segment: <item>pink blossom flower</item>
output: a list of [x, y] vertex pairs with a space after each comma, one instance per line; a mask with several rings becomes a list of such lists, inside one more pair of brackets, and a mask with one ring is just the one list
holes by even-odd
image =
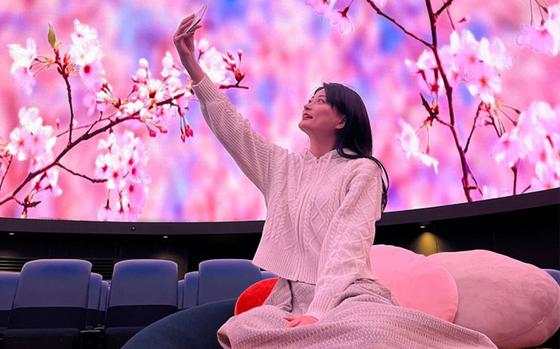
[[421, 54], [416, 62], [406, 59], [405, 64], [410, 72], [417, 75], [418, 83], [419, 87], [425, 92], [434, 95], [439, 95], [444, 93], [443, 81], [437, 70], [437, 63], [432, 52], [425, 49]]
[[147, 193], [147, 185], [150, 179], [146, 176], [145, 169], [148, 159], [142, 141], [138, 138], [130, 130], [121, 134], [111, 133], [107, 139], [100, 140], [98, 148], [108, 152], [98, 155], [96, 162], [96, 177], [107, 179], [107, 188], [109, 192], [108, 201], [98, 212], [98, 217], [105, 219], [125, 220], [130, 219], [135, 219], [141, 212]]
[[79, 20], [75, 19], [74, 22], [74, 33], [71, 34], [72, 45], [69, 51], [69, 54], [73, 63], [77, 66], [81, 77], [86, 85], [90, 88], [95, 86], [99, 79], [103, 78], [105, 72], [101, 63], [102, 53], [96, 30], [86, 25], [82, 24]]
[[550, 33], [552, 34], [556, 41], [557, 50], [560, 43], [560, 4], [555, 4], [547, 8], [548, 14], [548, 18], [546, 24], [548, 28]]
[[353, 24], [348, 16], [348, 12], [349, 6], [340, 11], [332, 10], [326, 13], [325, 16], [330, 22], [334, 26], [338, 26], [340, 33], [344, 34], [348, 34], [353, 31]]
[[27, 46], [24, 48], [17, 44], [9, 44], [8, 46], [10, 55], [13, 60], [10, 72], [13, 75], [17, 70], [22, 68], [27, 70], [30, 69], [32, 64], [37, 56], [36, 42], [32, 39], [30, 37], [27, 41]]
[[203, 38], [199, 41], [195, 40], [194, 43], [195, 48], [195, 52], [197, 52], [197, 56], [200, 56], [204, 54], [210, 47], [209, 42], [206, 38]]
[[223, 59], [222, 54], [216, 50], [216, 48], [212, 47], [205, 52], [200, 58], [199, 63], [201, 67], [213, 82], [219, 84], [230, 84], [230, 79], [227, 75], [226, 64]]
[[10, 55], [13, 60], [10, 72], [15, 77], [16, 81], [23, 89], [26, 94], [30, 94], [35, 83], [35, 79], [31, 69], [33, 63], [37, 55], [36, 45], [33, 39], [29, 38], [27, 41], [27, 47], [24, 48], [17, 44], [9, 44], [8, 46]]
[[519, 132], [519, 128], [514, 128], [511, 132], [505, 133], [500, 137], [497, 144], [492, 151], [495, 161], [499, 163], [504, 162], [510, 169], [514, 166], [520, 158], [524, 157], [528, 152], [528, 145], [520, 141]]
[[39, 177], [35, 177], [31, 182], [33, 186], [35, 192], [33, 196], [35, 200], [43, 201], [51, 195], [57, 197], [63, 194], [63, 190], [58, 186], [59, 172], [59, 168], [54, 167], [46, 171], [44, 175]]
[[467, 83], [467, 87], [470, 93], [475, 96], [479, 96], [484, 103], [488, 104], [493, 104], [495, 101], [494, 95], [501, 92], [501, 80], [494, 67], [484, 64], [479, 64], [478, 67], [471, 69], [471, 77]]
[[483, 37], [479, 43], [470, 31], [465, 29], [461, 32], [461, 36], [454, 30], [450, 36], [450, 45], [441, 47], [440, 51], [443, 67], [452, 85], [454, 85], [461, 81], [466, 83], [469, 91], [472, 95], [479, 96], [484, 103], [491, 104], [495, 103], [495, 95], [501, 91], [501, 79], [498, 71], [511, 68], [511, 58], [507, 53], [504, 45], [502, 41], [496, 38], [491, 41]]
[[545, 25], [539, 25], [533, 26], [527, 25], [523, 25], [522, 29], [517, 38], [517, 44], [524, 47], [527, 47], [538, 53], [543, 53], [551, 55], [558, 55], [558, 44], [556, 43], [556, 39], [549, 30], [549, 28]]
[[97, 81], [95, 86], [84, 95], [83, 104], [88, 110], [88, 115], [91, 115], [97, 111], [100, 112], [105, 112], [109, 106], [114, 105], [117, 101], [113, 94], [111, 85], [103, 78], [102, 78]]
[[305, 3], [310, 6], [318, 13], [322, 15], [327, 14], [332, 11], [333, 6], [336, 2], [336, 0], [306, 0]]
[[479, 51], [479, 58], [485, 63], [496, 68], [498, 70], [510, 69], [512, 65], [512, 60], [511, 56], [507, 54], [505, 46], [501, 40], [497, 38], [494, 38], [491, 43], [487, 38], [483, 38], [480, 40]]
[[557, 113], [545, 102], [533, 102], [528, 109], [522, 112], [517, 122], [517, 126], [503, 135], [493, 149], [494, 157], [497, 162], [505, 162], [510, 168], [519, 160], [526, 160], [535, 168], [535, 175], [531, 185], [534, 190], [553, 188], [560, 184], [560, 136]]
[[[448, 78], [448, 81], [452, 87], [456, 86], [461, 80], [461, 77], [457, 63], [452, 53], [449, 44], [439, 49], [440, 58], [442, 62], [443, 68]], [[443, 86], [443, 80], [442, 78], [439, 84]]]
[[182, 74], [173, 60], [172, 56], [168, 50], [162, 60], [162, 68], [161, 75], [168, 89], [170, 94], [172, 94], [182, 89], [183, 84], [179, 78]]
[[52, 149], [56, 142], [56, 138], [53, 134], [53, 128], [50, 126], [42, 126], [42, 118], [38, 117], [38, 108], [21, 108], [18, 114], [20, 122], [20, 127], [14, 129], [10, 134], [10, 142], [7, 147], [9, 153], [15, 156], [20, 162], [29, 158], [35, 159], [48, 158], [52, 152]]
[[518, 35], [517, 39], [517, 43], [521, 46], [527, 47], [538, 53], [543, 53], [555, 56], [559, 53], [560, 49], [560, 4], [547, 7], [548, 16], [544, 23], [540, 23], [532, 25], [523, 25], [521, 31]]
[[560, 146], [556, 145], [560, 142], [560, 137], [557, 137], [554, 148], [550, 143], [546, 142], [543, 151], [539, 157], [539, 159], [535, 164], [535, 177], [531, 180], [531, 185], [534, 190], [541, 190], [555, 188], [560, 186]]
[[[339, 10], [335, 10], [334, 7], [336, 3], [336, 0], [306, 0], [306, 4], [311, 7], [319, 14], [329, 20], [330, 24], [334, 26], [338, 26], [339, 31], [343, 34], [348, 34], [353, 30], [353, 26], [348, 16], [348, 12], [350, 5], [348, 5], [342, 9]], [[384, 5], [385, 0], [377, 1], [383, 3], [382, 5]]]
[[433, 166], [436, 175], [438, 171], [438, 160], [423, 152], [419, 151], [419, 140], [414, 129], [405, 121], [399, 118], [398, 122], [402, 129], [401, 134], [397, 135], [397, 139], [398, 139], [400, 143], [402, 148], [405, 152], [406, 157], [408, 158], [412, 157], [418, 160], [428, 167]]
[[461, 36], [455, 31], [452, 32], [450, 38], [450, 52], [454, 57], [460, 73], [463, 79], [470, 80], [472, 72], [477, 70], [480, 63], [479, 52], [479, 43], [474, 36], [469, 30], [465, 29], [461, 32]]

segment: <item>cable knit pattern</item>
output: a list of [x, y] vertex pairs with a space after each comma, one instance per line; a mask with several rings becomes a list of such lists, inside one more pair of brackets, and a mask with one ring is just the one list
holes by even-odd
[[[392, 303], [389, 292], [375, 283], [368, 253], [375, 237], [375, 222], [381, 218], [382, 172], [376, 163], [368, 159], [349, 159], [339, 156], [335, 149], [317, 158], [307, 149], [304, 153], [293, 153], [266, 140], [253, 130], [249, 121], [237, 112], [227, 97], [205, 76], [193, 89], [200, 102], [202, 113], [208, 125], [243, 172], [263, 193], [267, 207], [267, 214], [260, 242], [253, 260], [254, 264], [281, 277], [278, 287], [272, 292], [296, 304], [296, 308], [282, 309], [271, 303], [231, 318], [219, 331], [220, 343], [226, 348], [364, 348], [373, 346], [356, 346], [356, 343], [367, 343], [371, 340], [379, 341], [380, 347], [444, 348], [438, 344], [460, 343], [462, 339], [474, 345], [468, 347], [493, 348], [486, 337], [419, 312], [415, 313], [401, 308]], [[320, 320], [317, 324], [290, 329], [281, 316], [294, 309], [300, 309]], [[345, 304], [344, 299], [367, 292], [371, 297], [359, 302]], [[443, 340], [446, 330], [452, 338], [458, 333], [458, 338]], [[285, 286], [288, 281], [295, 286], [287, 291]], [[376, 330], [360, 339], [360, 333]], [[363, 287], [364, 282], [374, 283], [374, 287]], [[435, 336], [435, 340], [427, 339], [428, 334]], [[413, 343], [427, 343], [420, 347]], [[393, 347], [388, 343], [401, 343]], [[345, 149], [346, 154], [353, 151]]]

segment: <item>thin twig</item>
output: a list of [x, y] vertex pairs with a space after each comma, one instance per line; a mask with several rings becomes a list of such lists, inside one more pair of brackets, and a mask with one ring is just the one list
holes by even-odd
[[516, 195], [516, 191], [517, 179], [518, 170], [517, 168], [518, 162], [516, 162], [516, 164], [510, 169], [512, 170], [514, 175], [513, 188], [513, 195]]
[[477, 109], [471, 130], [467, 140], [467, 142], [463, 150], [465, 154], [468, 152], [468, 149], [470, 142], [472, 136], [476, 127], [476, 122], [480, 115], [480, 113], [482, 110], [483, 102], [480, 102], [477, 108]]
[[499, 137], [501, 137], [500, 133], [496, 125], [495, 119], [496, 119], [495, 117], [491, 115], [492, 124], [491, 122], [491, 124], [496, 132], [496, 135]]
[[530, 16], [531, 14], [530, 23], [532, 27], [534, 25], [533, 10], [533, 0], [531, 0], [529, 1], [530, 5]]
[[444, 11], [451, 5], [454, 0], [448, 0], [442, 5], [443, 6], [434, 13], [435, 18], [436, 22], [440, 14]]
[[102, 183], [107, 182], [107, 179], [96, 179], [89, 177], [89, 176], [78, 173], [64, 166], [59, 162], [56, 165], [62, 168], [73, 175], [81, 177], [88, 180], [93, 183]]
[[445, 12], [446, 12], [448, 18], [450, 23], [453, 30], [455, 31], [456, 29], [455, 25], [450, 12], [450, 7], [448, 7]]
[[409, 31], [405, 28], [393, 18], [384, 13], [373, 1], [374, 0], [366, 0], [371, 7], [377, 12], [377, 14], [385, 18], [391, 22], [404, 32], [406, 34], [428, 47], [431, 47], [431, 44], [425, 40], [422, 39], [417, 36]]
[[249, 89], [249, 87], [237, 84], [230, 84], [226, 85], [221, 85], [220, 84], [219, 89], [227, 89], [234, 88], [245, 89]]
[[[110, 120], [112, 116], [116, 114], [116, 113], [111, 114], [113, 115], [103, 118], [100, 117], [100, 118], [94, 122], [90, 124], [83, 125], [78, 127], [75, 127], [74, 130], [89, 128], [87, 132], [88, 132], [98, 123], [103, 121]], [[69, 133], [70, 130], [68, 129], [56, 135], [56, 137], [60, 137], [68, 133]]]
[[9, 157], [8, 164], [0, 182], [0, 191], [2, 187], [5, 179], [7, 175], [9, 169], [11, 165], [13, 159], [13, 155], [12, 155]]
[[499, 111], [500, 112], [515, 126], [517, 125], [517, 121], [513, 120], [506, 112], [499, 108], [497, 108]]
[[65, 82], [67, 93], [70, 111], [69, 135], [69, 137], [68, 144], [72, 143], [72, 136], [73, 124], [75, 116], [73, 107], [72, 96], [71, 87], [69, 82], [68, 75], [64, 70], [64, 68], [60, 62], [58, 58], [57, 60], [58, 70], [59, 72], [62, 76]]

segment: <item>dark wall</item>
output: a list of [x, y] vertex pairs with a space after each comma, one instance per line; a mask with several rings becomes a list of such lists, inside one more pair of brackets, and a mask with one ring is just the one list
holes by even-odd
[[[57, 230], [61, 222], [30, 222], [26, 220], [0, 219], [0, 270], [19, 271], [26, 261], [41, 258], [79, 258], [89, 260], [93, 263], [93, 271], [101, 273], [105, 279], [111, 279], [113, 264], [123, 259], [154, 258], [168, 259], [177, 261], [181, 277], [186, 271], [198, 270], [198, 263], [204, 260], [218, 258], [253, 258], [259, 241], [263, 222], [240, 222], [166, 224], [138, 224], [138, 229], [130, 230], [130, 223], [106, 223], [110, 233], [99, 233], [99, 223], [72, 222]], [[560, 189], [545, 193], [533, 193], [520, 199], [516, 198], [489, 200], [485, 202], [407, 211], [386, 213], [377, 225], [375, 243], [400, 246], [424, 254], [447, 251], [458, 251], [476, 249], [488, 249], [543, 268], [560, 269]], [[126, 231], [119, 235], [113, 231]]]
[[29, 260], [41, 258], [77, 258], [89, 260], [93, 263], [93, 271], [102, 274], [105, 279], [110, 279], [114, 263], [120, 260], [150, 258], [168, 259], [177, 262], [181, 276], [188, 271], [197, 270], [199, 262], [207, 259], [222, 258], [252, 258], [261, 234], [200, 235], [170, 236], [164, 238], [160, 235], [145, 236], [127, 235], [52, 234], [23, 233], [19, 232], [12, 235], [5, 233], [0, 233], [0, 270], [6, 270], [19, 271], [24, 263]]

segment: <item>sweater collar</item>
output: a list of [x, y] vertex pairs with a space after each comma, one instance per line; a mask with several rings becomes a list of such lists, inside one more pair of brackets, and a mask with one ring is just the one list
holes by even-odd
[[[317, 161], [326, 159], [339, 158], [341, 157], [338, 153], [336, 148], [324, 154], [318, 158], [314, 155], [311, 153], [309, 148], [306, 148], [304, 155], [305, 160], [315, 160]], [[348, 154], [356, 154], [355, 152], [348, 148], [343, 148], [344, 152]]]

